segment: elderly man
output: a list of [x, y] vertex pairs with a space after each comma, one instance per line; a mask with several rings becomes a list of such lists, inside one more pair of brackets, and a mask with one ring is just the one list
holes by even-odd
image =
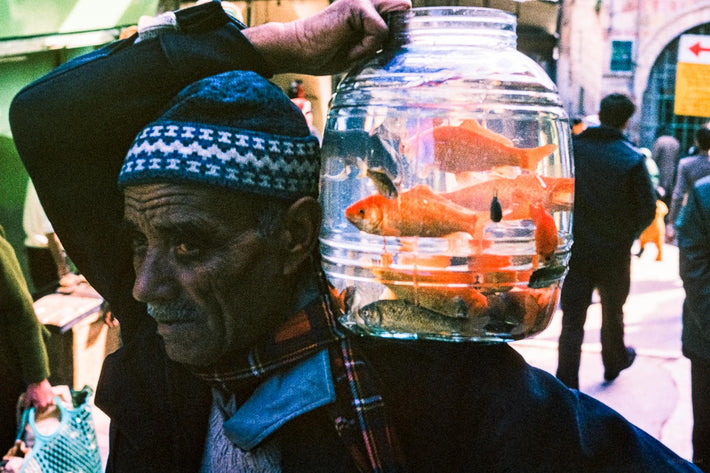
[[[153, 28], [68, 65], [25, 89], [15, 100], [10, 114], [16, 143], [57, 231], [82, 271], [109, 300], [124, 329], [124, 347], [106, 360], [96, 401], [111, 417], [109, 472], [297, 472], [644, 471], [693, 471], [693, 467], [605, 406], [580, 393], [570, 391], [550, 375], [527, 365], [510, 346], [429, 342], [413, 343], [352, 336], [338, 325], [316, 249], [322, 212], [316, 200], [320, 153], [300, 111], [281, 91], [261, 77], [285, 69], [313, 73], [337, 71], [376, 48], [387, 28], [377, 12], [409, 6], [396, 1], [338, 0], [314, 17], [285, 24], [272, 24], [242, 30], [212, 2], [176, 13], [157, 38]], [[50, 205], [56, 192], [65, 194], [62, 206]]]

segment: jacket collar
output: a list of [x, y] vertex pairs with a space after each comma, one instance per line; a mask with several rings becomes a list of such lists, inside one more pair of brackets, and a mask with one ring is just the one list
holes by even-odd
[[325, 349], [282, 373], [277, 373], [258, 386], [250, 398], [236, 410], [235, 414], [224, 423], [224, 431], [229, 440], [243, 450], [249, 451], [288, 421], [304, 413], [335, 401], [335, 391], [331, 374], [328, 353]]

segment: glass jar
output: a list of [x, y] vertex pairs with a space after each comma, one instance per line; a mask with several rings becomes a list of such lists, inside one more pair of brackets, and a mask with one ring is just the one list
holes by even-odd
[[341, 322], [356, 333], [382, 337], [487, 342], [517, 340], [539, 332], [547, 326], [555, 310], [569, 257], [573, 195], [573, 172], [570, 157], [570, 127], [553, 82], [536, 62], [516, 50], [516, 17], [500, 10], [468, 7], [428, 7], [390, 14], [390, 36], [383, 50], [348, 73], [337, 88], [327, 119], [322, 148], [321, 201], [324, 211], [321, 245], [323, 267], [343, 311]]

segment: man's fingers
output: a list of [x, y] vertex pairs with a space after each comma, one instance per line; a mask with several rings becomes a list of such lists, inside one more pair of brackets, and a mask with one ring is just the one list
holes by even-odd
[[401, 11], [410, 9], [412, 5], [410, 1], [404, 0], [375, 0], [374, 5], [377, 10], [380, 14], [384, 14], [395, 11]]

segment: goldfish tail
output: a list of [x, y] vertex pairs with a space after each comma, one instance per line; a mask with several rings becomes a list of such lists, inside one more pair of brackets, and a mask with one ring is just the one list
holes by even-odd
[[557, 145], [553, 144], [548, 144], [533, 148], [525, 149], [521, 161], [521, 167], [528, 170], [533, 171], [535, 170], [538, 164], [543, 158], [548, 156], [557, 150]]
[[472, 217], [468, 231], [469, 235], [475, 240], [482, 239], [484, 234], [485, 228], [489, 220], [488, 215], [484, 218], [479, 218], [479, 215], [486, 214], [489, 212], [484, 212], [482, 213], [478, 213]]
[[356, 178], [361, 179], [367, 177], [367, 172], [368, 168], [367, 164], [365, 160], [359, 157], [356, 158], [356, 162], [355, 169], [356, 167], [358, 173], [356, 177]]

